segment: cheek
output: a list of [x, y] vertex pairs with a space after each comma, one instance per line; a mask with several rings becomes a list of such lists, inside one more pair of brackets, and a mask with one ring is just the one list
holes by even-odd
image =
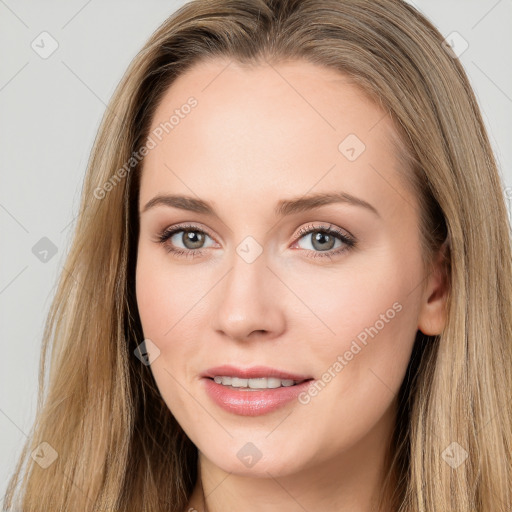
[[294, 292], [307, 306], [301, 308], [301, 324], [307, 324], [311, 335], [315, 330], [318, 334], [312, 338], [306, 336], [318, 351], [331, 355], [345, 352], [350, 349], [352, 341], [357, 339], [362, 346], [369, 347], [370, 341], [378, 336], [382, 346], [387, 339], [393, 339], [395, 348], [400, 342], [400, 337], [409, 340], [410, 334], [415, 332], [418, 294], [414, 292], [414, 283], [422, 282], [419, 261], [414, 257], [407, 258], [387, 247], [372, 253], [351, 259], [328, 272], [323, 269], [315, 271], [301, 271], [294, 269], [287, 279], [294, 284]]
[[194, 366], [201, 343], [198, 333], [207, 323], [207, 315], [204, 309], [205, 300], [201, 300], [208, 290], [206, 282], [200, 271], [185, 266], [181, 267], [169, 262], [170, 257], [164, 250], [155, 252], [153, 248], [140, 244], [136, 272], [136, 300], [144, 337], [151, 340], [160, 349], [160, 355], [152, 363], [150, 367], [160, 391], [170, 409], [188, 409], [190, 405], [182, 402], [183, 390], [179, 383], [189, 383], [197, 377], [198, 367]]
[[308, 326], [308, 333], [303, 337], [311, 346], [312, 367], [316, 369], [318, 379], [325, 372], [325, 379], [334, 382], [327, 387], [336, 389], [336, 400], [342, 395], [358, 396], [371, 402], [380, 397], [372, 392], [372, 387], [388, 387], [397, 392], [408, 363], [416, 333], [419, 308], [420, 288], [417, 284], [421, 282], [422, 272], [420, 256], [413, 250], [400, 252], [400, 248], [388, 245], [360, 257], [347, 260], [346, 264], [319, 279], [306, 275], [295, 281], [297, 296], [305, 297], [309, 310], [304, 312], [301, 324]]
[[[138, 310], [145, 339], [150, 339], [158, 348], [160, 352], [158, 357], [152, 361], [150, 368], [160, 393], [171, 411], [187, 411], [191, 405], [186, 402], [178, 383], [184, 381], [184, 372], [187, 372], [187, 361], [193, 360], [193, 347], [183, 341], [180, 329], [183, 330], [188, 319], [188, 315], [180, 321], [188, 309], [187, 287], [183, 287], [183, 283], [179, 283], [179, 271], [175, 271], [170, 275], [170, 265], [156, 257], [154, 252], [139, 246], [136, 274], [136, 296]], [[179, 361], [180, 365], [172, 366], [171, 361]], [[194, 410], [188, 412], [185, 416], [194, 415]]]
[[[390, 253], [382, 254], [371, 263], [367, 261], [359, 268], [354, 267], [324, 281], [323, 286], [311, 287], [310, 279], [303, 280], [300, 293], [304, 293], [308, 285], [307, 303], [317, 317], [303, 320], [302, 325], [313, 326], [304, 337], [309, 344], [309, 363], [316, 372], [317, 383], [300, 399], [305, 411], [294, 426], [314, 433], [314, 438], [329, 450], [341, 450], [355, 443], [376, 426], [390, 408], [403, 380], [411, 354], [416, 333], [419, 295], [412, 284], [418, 281], [419, 268], [415, 260], [405, 261]], [[318, 458], [328, 454], [318, 451]], [[280, 441], [285, 445], [287, 441], [284, 437]]]
[[192, 274], [175, 265], [170, 264], [169, 257], [164, 250], [156, 251], [141, 244], [139, 248], [136, 273], [136, 292], [137, 304], [145, 337], [153, 339], [158, 343], [165, 345], [161, 349], [175, 336], [175, 332], [180, 328], [183, 322], [188, 322], [190, 318], [195, 316], [194, 306], [201, 296], [201, 289], [197, 285], [196, 278], [191, 282]]

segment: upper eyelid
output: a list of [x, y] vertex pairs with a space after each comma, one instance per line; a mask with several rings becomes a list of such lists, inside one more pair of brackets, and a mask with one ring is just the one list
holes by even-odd
[[206, 229], [198, 225], [184, 223], [186, 224], [180, 224], [172, 226], [165, 228], [162, 232], [163, 234], [168, 233], [173, 233], [173, 235], [181, 231], [192, 230], [198, 231], [204, 233], [214, 240], [217, 241], [215, 237]]
[[357, 239], [354, 235], [345, 228], [341, 228], [331, 223], [324, 223], [319, 226], [315, 226], [311, 224], [300, 228], [297, 233], [297, 237], [300, 238], [305, 235], [315, 231], [322, 231], [331, 232], [340, 235], [342, 235], [352, 240]]

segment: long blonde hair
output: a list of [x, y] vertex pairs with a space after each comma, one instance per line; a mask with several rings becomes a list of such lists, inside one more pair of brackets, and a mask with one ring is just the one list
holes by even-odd
[[[499, 174], [475, 96], [460, 61], [443, 45], [443, 37], [431, 23], [407, 3], [397, 0], [195, 0], [180, 8], [159, 27], [131, 63], [107, 107], [88, 164], [74, 236], [45, 327], [41, 359], [37, 417], [9, 486], [4, 503], [8, 510], [39, 511], [99, 510], [184, 511], [197, 478], [197, 450], [173, 417], [159, 393], [149, 368], [133, 355], [143, 338], [135, 296], [134, 278], [138, 232], [138, 188], [143, 159], [135, 158], [147, 138], [152, 115], [168, 86], [190, 66], [216, 55], [249, 64], [298, 59], [338, 70], [354, 82], [389, 113], [401, 138], [397, 147], [405, 175], [421, 204], [421, 229], [425, 261], [429, 263], [445, 241], [449, 296], [446, 327], [439, 336], [417, 335], [412, 357], [399, 396], [399, 412], [388, 465], [399, 475], [392, 489], [394, 509], [400, 512], [510, 512], [512, 508], [512, 263], [509, 225]], [[33, 462], [30, 453], [46, 441], [59, 456], [46, 470]], [[446, 461], [455, 450], [468, 458], [457, 467]]]

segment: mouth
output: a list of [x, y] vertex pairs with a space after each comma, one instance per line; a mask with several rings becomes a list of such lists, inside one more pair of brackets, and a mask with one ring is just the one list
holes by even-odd
[[310, 382], [315, 379], [311, 376], [297, 374], [262, 366], [243, 369], [228, 365], [208, 369], [201, 376], [205, 384], [204, 389], [211, 400], [226, 411], [240, 416], [254, 416], [266, 414], [293, 402], [299, 403], [296, 398], [308, 388]]

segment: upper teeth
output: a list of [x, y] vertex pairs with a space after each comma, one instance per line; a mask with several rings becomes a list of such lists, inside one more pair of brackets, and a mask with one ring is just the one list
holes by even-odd
[[268, 377], [270, 378], [251, 378], [247, 379], [227, 376], [215, 376], [214, 381], [219, 384], [236, 387], [246, 387], [254, 389], [258, 389], [277, 388], [283, 386], [291, 386], [296, 384], [300, 381], [296, 381], [289, 379], [283, 379]]

